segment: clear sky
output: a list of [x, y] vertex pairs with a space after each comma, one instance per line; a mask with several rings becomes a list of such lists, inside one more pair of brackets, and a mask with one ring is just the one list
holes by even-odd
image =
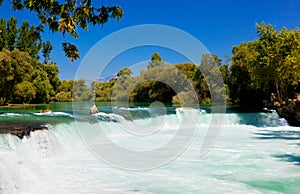
[[[88, 31], [79, 30], [80, 36], [77, 40], [69, 38], [67, 40], [77, 45], [80, 51], [81, 58], [73, 63], [66, 59], [61, 49], [61, 42], [64, 40], [59, 33], [53, 34], [46, 29], [43, 35], [44, 41], [49, 40], [54, 47], [52, 54], [52, 59], [60, 66], [60, 73], [59, 75], [61, 79], [69, 79], [74, 78], [81, 61], [90, 48], [103, 38], [108, 35], [118, 30], [135, 25], [144, 24], [160, 24], [172, 26], [188, 32], [195, 37], [205, 45], [211, 53], [216, 54], [221, 58], [225, 60], [225, 55], [231, 55], [232, 46], [241, 44], [241, 42], [253, 40], [257, 38], [255, 23], [264, 21], [272, 24], [279, 28], [285, 26], [293, 29], [300, 26], [300, 0], [226, 0], [214, 1], [186, 0], [182, 1], [172, 0], [118, 0], [125, 13], [120, 23], [112, 20], [106, 24], [103, 29], [101, 26], [95, 27], [90, 27]], [[161, 48], [150, 47], [141, 49], [135, 52], [131, 51], [121, 60], [114, 60], [118, 61], [107, 69], [106, 76], [118, 71], [121, 67], [130, 66], [133, 61], [141, 61], [149, 59], [154, 51], [158, 51], [166, 62], [177, 63], [184, 62], [185, 59], [179, 56], [175, 56], [173, 52], [168, 51]], [[10, 16], [16, 16], [20, 24], [22, 20], [27, 20], [32, 23], [36, 23], [36, 15], [28, 12], [13, 12], [6, 0], [0, 10], [0, 17], [8, 18]], [[103, 0], [107, 4], [115, 4], [116, 0]]]

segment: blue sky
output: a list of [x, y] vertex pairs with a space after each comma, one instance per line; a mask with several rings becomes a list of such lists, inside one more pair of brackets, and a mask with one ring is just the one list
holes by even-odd
[[[112, 20], [104, 26], [90, 27], [88, 31], [79, 30], [80, 36], [77, 40], [69, 38], [67, 40], [77, 45], [80, 51], [81, 58], [73, 63], [66, 59], [61, 49], [61, 42], [64, 40], [60, 33], [53, 34], [46, 29], [44, 34], [42, 35], [44, 40], [49, 40], [54, 47], [52, 54], [52, 59], [60, 66], [60, 73], [59, 75], [61, 79], [69, 79], [74, 78], [81, 61], [91, 48], [99, 41], [106, 36], [121, 29], [135, 25], [146, 24], [160, 24], [172, 26], [180, 29], [189, 33], [203, 43], [210, 52], [219, 56], [220, 58], [225, 59], [225, 55], [231, 55], [232, 46], [241, 44], [241, 42], [253, 40], [257, 38], [255, 23], [264, 21], [272, 24], [279, 28], [285, 26], [293, 29], [300, 26], [300, 0], [249, 0], [207, 1], [187, 0], [183, 1], [169, 0], [126, 0], [119, 0], [122, 8], [125, 14], [120, 23], [116, 21]], [[135, 62], [148, 60], [153, 52], [158, 51], [166, 62], [175, 63], [185, 62], [185, 58], [163, 48], [155, 47], [147, 47], [139, 49], [133, 49], [122, 55], [104, 71], [103, 76], [107, 76], [117, 71], [122, 67], [129, 66]], [[0, 9], [0, 17], [8, 18], [10, 16], [16, 16], [20, 24], [22, 20], [27, 20], [32, 23], [36, 23], [36, 16], [28, 12], [13, 12], [6, 1]], [[116, 4], [115, 0], [103, 0], [107, 4]], [[95, 59], [95, 63], [100, 59]]]

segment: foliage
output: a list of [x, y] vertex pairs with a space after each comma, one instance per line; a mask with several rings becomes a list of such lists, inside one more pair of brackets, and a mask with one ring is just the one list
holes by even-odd
[[161, 65], [163, 62], [162, 57], [158, 54], [160, 53], [155, 52], [151, 57], [151, 59], [148, 64], [148, 69]]
[[36, 97], [34, 100], [35, 103], [47, 103], [50, 101], [50, 97], [55, 95], [53, 88], [49, 80], [46, 72], [40, 69], [36, 69], [33, 73], [32, 77], [33, 81], [33, 84], [36, 90]]
[[47, 77], [53, 89], [53, 90], [55, 94], [58, 90], [59, 84], [60, 84], [60, 80], [58, 76], [59, 72], [59, 69], [57, 65], [53, 63], [49, 63], [51, 64], [44, 64], [41, 66], [44, 72], [45, 71], [47, 73]]
[[6, 102], [7, 102], [13, 98], [13, 94], [14, 88], [17, 84], [30, 79], [30, 75], [33, 70], [32, 62], [35, 62], [27, 53], [21, 52], [18, 50], [11, 51], [4, 49], [0, 54], [0, 75], [1, 79], [0, 84], [0, 96], [4, 98]]
[[173, 96], [172, 101], [173, 104], [180, 105], [190, 105], [200, 103], [195, 99], [197, 99], [194, 93], [191, 91], [185, 92], [187, 91], [183, 91], [179, 92], [176, 96]]
[[82, 78], [78, 80], [74, 80], [73, 84], [72, 95], [72, 100], [77, 101], [88, 101], [93, 100], [94, 96], [93, 92], [91, 88], [87, 88], [86, 82], [87, 81]]
[[108, 82], [103, 82], [93, 81], [91, 84], [91, 86], [95, 95], [95, 101], [111, 101], [111, 97], [112, 89], [115, 83], [115, 79], [112, 79]]
[[[36, 32], [39, 35], [47, 25], [52, 32], [61, 32], [65, 38], [65, 33], [76, 39], [79, 36], [78, 29], [88, 30], [89, 25], [103, 25], [108, 22], [109, 19], [114, 18], [119, 22], [122, 17], [124, 13], [119, 5], [113, 6], [104, 6], [103, 2], [99, 2], [90, 0], [67, 0], [63, 1], [55, 0], [47, 0], [43, 1], [31, 0], [10, 0], [13, 10], [21, 11], [25, 9], [37, 14], [37, 18], [39, 19], [40, 23]], [[76, 60], [79, 56], [79, 52], [75, 45], [65, 41], [62, 45], [64, 50], [67, 57], [72, 60]], [[15, 34], [15, 29], [11, 28], [8, 34], [8, 40], [11, 42], [7, 45], [14, 45], [13, 38], [12, 38]], [[11, 21], [13, 25], [14, 25], [14, 21]], [[0, 5], [3, 3], [0, 1]]]
[[18, 83], [15, 87], [15, 93], [14, 91], [15, 99], [18, 101], [22, 103], [27, 103], [31, 102], [31, 101], [35, 96], [36, 92], [34, 87], [32, 83], [28, 81], [23, 81], [25, 82]]
[[186, 76], [186, 79], [191, 82], [193, 87], [196, 92], [198, 100], [199, 101], [200, 101], [206, 98], [209, 96], [209, 92], [207, 84], [203, 74], [201, 72], [198, 66], [192, 63], [181, 63], [179, 64], [175, 64], [175, 67], [178, 68], [181, 73]]
[[72, 100], [72, 93], [74, 81], [73, 79], [69, 80], [62, 80], [58, 86], [57, 90], [57, 94], [55, 96], [55, 100], [61, 102], [71, 102]]
[[[48, 42], [44, 43], [42, 42], [40, 34], [38, 32], [38, 27], [34, 26], [33, 24], [31, 27], [27, 21], [22, 22], [21, 27], [19, 28], [17, 27], [18, 23], [17, 19], [13, 17], [11, 17], [7, 22], [4, 18], [0, 20], [0, 50], [4, 49], [3, 48], [7, 49], [11, 51], [15, 49], [17, 49], [21, 51], [26, 52], [32, 57], [39, 59], [39, 55], [42, 50], [42, 54], [46, 54], [45, 56], [48, 62], [50, 59], [50, 53], [52, 49], [52, 45]], [[46, 50], [42, 49], [43, 44], [44, 45]]]
[[262, 104], [263, 101], [270, 101], [270, 97], [272, 93], [276, 94], [276, 101], [281, 102], [285, 101], [285, 99], [294, 95], [295, 89], [300, 83], [300, 33], [299, 29], [291, 30], [284, 28], [277, 30], [270, 24], [261, 23], [256, 25], [258, 34], [258, 39], [247, 43], [242, 43], [238, 46], [233, 47], [233, 53], [230, 80], [231, 98], [236, 102], [246, 104], [253, 104], [257, 105]]
[[60, 92], [55, 95], [55, 99], [59, 102], [71, 102], [72, 100], [72, 96], [71, 92]]
[[44, 60], [44, 64], [48, 64], [48, 63], [50, 60], [51, 59], [50, 54], [53, 48], [53, 47], [49, 41], [45, 42], [44, 42], [42, 46], [42, 52], [41, 50]]
[[2, 98], [5, 103], [46, 103], [50, 101], [55, 94], [54, 88], [57, 88], [59, 82], [58, 73], [58, 67], [54, 64], [50, 64], [44, 65], [39, 63], [38, 60], [30, 56], [27, 52], [23, 52], [17, 49], [11, 51], [4, 49], [0, 54], [0, 98]]
[[[49, 60], [52, 47], [49, 42], [41, 43], [32, 29], [37, 29], [26, 22], [22, 23], [20, 29], [16, 28], [17, 21], [12, 18], [8, 21], [0, 20], [0, 45], [3, 49], [0, 53], [0, 103], [46, 103], [52, 101], [66, 102], [75, 101], [111, 101], [152, 102], [157, 101], [185, 105], [199, 102], [203, 105], [209, 105], [215, 102], [223, 102], [226, 93], [226, 103], [254, 106], [262, 106], [271, 101], [276, 105], [294, 96], [295, 92], [300, 90], [300, 29], [291, 30], [286, 28], [277, 31], [271, 24], [257, 24], [258, 39], [249, 42], [245, 42], [233, 47], [232, 51], [231, 64], [222, 64], [222, 60], [216, 55], [206, 53], [202, 56], [200, 64], [186, 63], [171, 65], [166, 64], [158, 53], [154, 53], [151, 57], [146, 70], [142, 70], [139, 76], [133, 76], [132, 70], [127, 67], [119, 70], [116, 77], [107, 82], [93, 81], [88, 85], [85, 79], [73, 80], [60, 80], [58, 76], [59, 70], [58, 66]], [[44, 64], [41, 64], [38, 60], [37, 52], [43, 54]], [[26, 38], [30, 41], [25, 42]]]

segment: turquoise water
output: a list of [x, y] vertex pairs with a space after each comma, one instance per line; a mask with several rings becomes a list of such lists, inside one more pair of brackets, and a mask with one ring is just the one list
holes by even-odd
[[[185, 121], [188, 110], [178, 113], [173, 106], [168, 108], [161, 114], [153, 115], [150, 109], [142, 107], [122, 108], [109, 106], [109, 104], [96, 104], [101, 113], [92, 116], [87, 113], [91, 104], [85, 103], [74, 104], [66, 103], [56, 103], [58, 104], [21, 107], [0, 108], [0, 126], [14, 125], [14, 123], [40, 122], [48, 125], [49, 131], [35, 131], [27, 138], [20, 139], [9, 134], [0, 134], [0, 193], [165, 193], [300, 193], [300, 128], [288, 126], [284, 120], [280, 119], [276, 113], [216, 113], [224, 119], [219, 133], [213, 147], [205, 155], [200, 155], [200, 148], [206, 137], [206, 133], [210, 126], [215, 124], [210, 113], [200, 110], [193, 116], [197, 117], [196, 132], [182, 154], [162, 165], [146, 170], [135, 170], [137, 166], [124, 170], [102, 158], [90, 147], [90, 143], [99, 140], [95, 146], [106, 148], [108, 142], [102, 141], [99, 135], [102, 131], [113, 143], [129, 150], [144, 152], [164, 146], [176, 136], [181, 135], [180, 140], [189, 133], [191, 123]], [[126, 130], [126, 126], [140, 126], [140, 131], [157, 127], [157, 131], [147, 136], [137, 136]], [[111, 151], [111, 155], [121, 162], [127, 160], [133, 164], [138, 164], [149, 161], [135, 161], [128, 159], [129, 155], [123, 152], [117, 152]], [[54, 111], [49, 114], [37, 114], [40, 109], [50, 109]], [[183, 127], [186, 133], [178, 133], [179, 127]]]

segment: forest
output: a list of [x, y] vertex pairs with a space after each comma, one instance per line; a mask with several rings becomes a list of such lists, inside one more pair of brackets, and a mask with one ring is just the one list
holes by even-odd
[[[139, 76], [133, 76], [132, 70], [126, 67], [116, 72], [116, 77], [106, 82], [95, 80], [90, 83], [83, 79], [59, 80], [59, 69], [56, 63], [51, 60], [51, 52], [53, 48], [50, 42], [43, 42], [38, 32], [38, 27], [30, 26], [28, 22], [23, 22], [18, 29], [18, 22], [16, 18], [0, 19], [0, 72], [1, 76], [0, 83], [0, 105], [15, 103], [27, 104], [36, 103], [82, 101], [110, 101], [151, 102], [158, 101], [175, 104], [188, 104], [199, 103], [206, 105], [211, 105], [211, 96], [209, 84], [200, 67], [215, 66], [209, 71], [217, 71], [221, 73], [226, 91], [226, 104], [231, 105], [240, 105], [261, 107], [268, 105], [277, 106], [288, 103], [300, 89], [300, 29], [277, 29], [271, 24], [260, 23], [256, 25], [258, 36], [256, 40], [241, 43], [232, 47], [231, 57], [224, 63], [216, 54], [202, 54], [200, 65], [187, 62], [175, 64], [167, 64], [157, 51], [149, 59], [148, 68], [141, 71]], [[189, 88], [193, 88], [192, 92]]]

